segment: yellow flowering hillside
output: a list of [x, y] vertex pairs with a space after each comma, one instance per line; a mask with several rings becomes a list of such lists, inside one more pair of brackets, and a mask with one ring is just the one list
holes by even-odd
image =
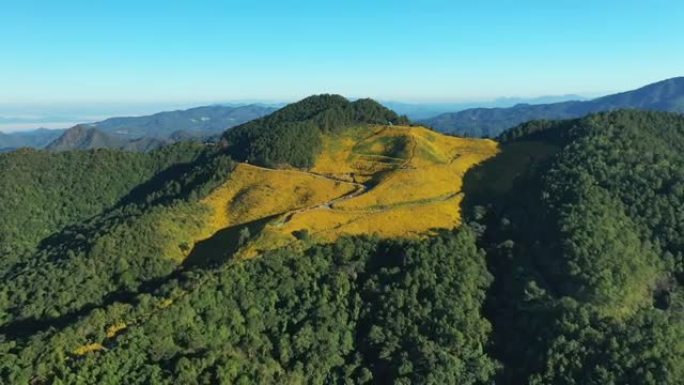
[[263, 218], [286, 213], [298, 209], [312, 207], [327, 202], [355, 191], [358, 187], [353, 184], [328, 178], [297, 170], [274, 170], [246, 164], [239, 164], [226, 182], [202, 201], [213, 210], [211, 228], [218, 229], [242, 224]]
[[364, 126], [351, 129], [336, 135], [326, 135], [323, 139], [323, 150], [310, 170], [275, 170], [244, 164], [238, 166], [227, 181], [202, 201], [213, 212], [206, 232], [215, 232], [223, 229], [271, 218], [257, 234], [250, 234], [250, 239], [241, 250], [241, 256], [253, 256], [264, 250], [289, 245], [298, 245], [299, 241], [330, 242], [343, 235], [374, 234], [381, 237], [415, 237], [429, 234], [436, 229], [450, 229], [460, 224], [461, 183], [464, 173], [471, 167], [496, 154], [498, 150], [496, 142], [484, 139], [468, 139], [446, 136], [422, 127], [388, 126]]

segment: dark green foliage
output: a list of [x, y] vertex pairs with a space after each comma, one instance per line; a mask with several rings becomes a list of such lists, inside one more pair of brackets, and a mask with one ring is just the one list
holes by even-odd
[[[483, 352], [490, 328], [479, 311], [489, 279], [481, 253], [475, 248], [473, 233], [463, 230], [422, 242], [382, 242], [366, 239], [344, 239], [331, 246], [317, 246], [300, 255], [286, 250], [275, 251], [254, 260], [227, 264], [213, 271], [198, 271], [185, 277], [185, 283], [170, 281], [153, 296], [143, 295], [132, 305], [115, 304], [104, 310], [93, 311], [89, 316], [58, 332], [45, 334], [31, 340], [8, 341], [0, 345], [5, 357], [0, 364], [1, 380], [24, 384], [30, 378], [52, 383], [57, 377], [65, 383], [116, 384], [200, 384], [389, 383], [461, 384], [488, 383], [496, 366]], [[76, 347], [89, 342], [102, 342], [109, 350], [77, 358], [71, 353]], [[133, 324], [113, 342], [103, 334], [107, 326], [121, 321]], [[159, 311], [159, 305], [164, 297], [176, 298], [169, 307]]]
[[310, 97], [289, 105], [267, 116], [236, 127], [226, 132], [223, 138], [228, 152], [234, 159], [271, 167], [283, 165], [289, 165], [302, 168], [310, 167], [321, 148], [321, 134], [327, 132], [335, 132], [353, 125], [364, 124], [408, 124], [408, 119], [397, 115], [371, 99], [362, 99], [352, 102], [338, 95], [320, 95]]
[[[370, 368], [379, 383], [460, 384], [486, 383], [492, 375], [495, 368], [490, 358], [483, 354], [482, 349], [489, 333], [489, 324], [476, 317], [484, 299], [484, 293], [481, 289], [489, 286], [490, 278], [484, 266], [484, 257], [471, 240], [472, 235], [468, 232], [466, 237], [462, 232], [455, 238], [440, 239], [418, 247], [403, 247], [391, 253], [375, 276], [363, 285], [362, 300], [370, 305], [360, 312], [364, 325], [361, 338], [364, 342], [362, 350], [368, 352], [366, 360], [374, 363]], [[456, 354], [449, 352], [450, 348], [455, 349]]]
[[643, 311], [624, 321], [609, 319], [598, 319], [588, 310], [569, 303], [552, 325], [546, 325], [555, 335], [550, 341], [544, 368], [530, 378], [530, 384], [591, 384], [595, 385], [612, 384], [680, 384], [684, 376], [684, 322], [678, 317], [659, 311]]
[[[120, 197], [108, 207], [104, 206], [106, 195], [100, 203], [100, 212], [76, 224], [66, 226], [41, 240], [35, 251], [28, 250], [21, 254], [8, 253], [8, 258], [4, 259], [3, 284], [0, 288], [0, 320], [6, 333], [26, 333], [68, 320], [101, 303], [133, 295], [144, 284], [148, 284], [173, 272], [178, 262], [171, 258], [181, 258], [182, 245], [193, 241], [187, 237], [202, 226], [207, 210], [195, 201], [226, 179], [233, 167], [233, 162], [225, 155], [208, 148], [180, 144], [175, 150], [193, 155], [186, 158], [189, 162], [174, 164]], [[99, 162], [98, 154], [104, 154], [104, 160], [113, 161], [110, 157], [119, 153], [111, 151], [90, 153], [71, 152], [45, 155], [49, 158], [76, 157], [74, 166], [67, 164], [61, 174], [67, 173], [70, 167], [77, 171], [80, 166], [81, 156], [89, 154]], [[88, 205], [72, 207], [74, 217], [86, 215], [81, 210], [93, 209]], [[80, 194], [82, 191], [70, 191], [62, 185], [50, 186], [58, 193]], [[100, 187], [107, 187], [105, 170], [100, 169], [101, 174], [93, 182], [102, 181]], [[162, 155], [154, 151], [148, 155], [128, 154], [122, 156], [153, 157]], [[73, 183], [81, 188], [91, 188], [96, 191], [95, 185]], [[42, 170], [34, 170], [34, 177], [41, 181]], [[118, 167], [128, 167], [125, 162]], [[161, 151], [174, 151], [170, 148]], [[117, 170], [116, 164], [110, 166]]]
[[99, 150], [83, 152], [68, 152], [57, 154], [26, 149], [0, 155], [0, 233], [0, 254], [17, 254], [35, 246], [37, 242], [65, 226], [91, 217], [112, 206], [132, 189], [172, 165], [192, 161], [202, 150], [201, 146], [193, 144], [179, 144], [146, 154], [109, 150]]
[[629, 111], [598, 114], [574, 121], [528, 123], [504, 136], [510, 143], [502, 147], [505, 154], [510, 145], [517, 152], [521, 144], [539, 141], [552, 144], [558, 149], [555, 155], [541, 158], [517, 171], [517, 178], [508, 191], [502, 190], [497, 198], [481, 204], [490, 206], [486, 215], [475, 209], [484, 230], [481, 242], [488, 250], [490, 268], [497, 278], [491, 292], [487, 309], [494, 325], [495, 342], [493, 354], [503, 362], [505, 369], [496, 383], [581, 384], [629, 383], [634, 384], [680, 383], [684, 360], [684, 348], [679, 342], [684, 331], [681, 309], [672, 305], [672, 299], [680, 296], [682, 254], [684, 250], [684, 194], [680, 186], [684, 176], [684, 118], [675, 114]]

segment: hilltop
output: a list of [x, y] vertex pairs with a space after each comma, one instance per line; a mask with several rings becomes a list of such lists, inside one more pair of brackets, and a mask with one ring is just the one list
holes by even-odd
[[357, 124], [407, 124], [409, 119], [397, 114], [371, 99], [362, 99], [351, 102], [339, 95], [324, 94], [309, 97], [285, 107], [265, 117], [251, 121], [227, 131], [223, 136], [223, 144], [233, 159], [271, 167], [286, 165], [297, 167], [310, 167], [321, 148], [323, 133], [334, 133]]
[[664, 111], [684, 113], [684, 77], [677, 77], [647, 85], [636, 90], [619, 93], [585, 101], [569, 101], [546, 104], [520, 104], [507, 108], [471, 108], [459, 112], [442, 114], [432, 118], [423, 120], [424, 123], [440, 131], [472, 137], [496, 137], [505, 130], [527, 121], [541, 119], [564, 119], [581, 117], [591, 113], [629, 108], [645, 110]]

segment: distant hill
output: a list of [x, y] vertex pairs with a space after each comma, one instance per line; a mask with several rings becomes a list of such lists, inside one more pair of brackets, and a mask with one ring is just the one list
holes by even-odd
[[[277, 108], [259, 104], [252, 104], [240, 106], [229, 106], [219, 105], [198, 107], [185, 110], [168, 111], [145, 116], [129, 117], [116, 117], [93, 123], [77, 125], [78, 129], [74, 130], [63, 138], [59, 138], [66, 132], [62, 129], [45, 129], [8, 133], [0, 133], [0, 152], [10, 151], [21, 147], [42, 148], [50, 145], [52, 150], [99, 148], [123, 148], [133, 150], [150, 150], [166, 143], [195, 139], [204, 139], [217, 136], [227, 129], [272, 113]], [[94, 128], [98, 131], [88, 131], [84, 128]]]
[[532, 98], [510, 97], [504, 97], [486, 101], [452, 102], [427, 102], [409, 103], [393, 101], [381, 101], [381, 104], [401, 115], [405, 115], [414, 120], [419, 120], [428, 119], [444, 113], [451, 113], [473, 108], [496, 108], [511, 107], [517, 104], [524, 103], [532, 104], [553, 103], [574, 100], [583, 100], [587, 99], [579, 95], [570, 94], [566, 95], [551, 95]]
[[52, 142], [62, 134], [65, 130], [55, 129], [47, 129], [41, 128], [35, 130], [6, 133], [0, 132], [0, 151], [7, 151], [18, 148], [25, 147], [41, 148]]
[[185, 110], [168, 111], [146, 116], [132, 117], [115, 117], [89, 125], [103, 132], [129, 139], [137, 139], [143, 137], [167, 139], [182, 132], [184, 137], [199, 137], [217, 134], [229, 128], [269, 114], [276, 110], [275, 108], [258, 104], [253, 104], [242, 106], [225, 106], [219, 105], [198, 107]]
[[678, 77], [651, 84], [636, 90], [610, 95], [586, 101], [570, 101], [547, 104], [519, 104], [509, 108], [475, 108], [453, 113], [447, 113], [422, 121], [426, 124], [438, 130], [464, 136], [497, 136], [506, 129], [527, 121], [539, 119], [565, 119], [581, 117], [590, 113], [629, 108], [647, 110], [677, 112], [684, 113], [684, 77]]
[[97, 149], [101, 148], [122, 149], [132, 151], [147, 151], [156, 149], [172, 142], [170, 140], [145, 137], [134, 139], [126, 139], [114, 136], [103, 132], [95, 128], [84, 125], [78, 125], [65, 131], [61, 136], [45, 147], [47, 150], [54, 151], [81, 150]]

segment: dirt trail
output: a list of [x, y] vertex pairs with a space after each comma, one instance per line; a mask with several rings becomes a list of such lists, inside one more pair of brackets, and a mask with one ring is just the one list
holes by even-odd
[[[355, 213], [375, 214], [401, 207], [408, 207], [433, 203], [444, 201], [458, 196], [461, 192], [452, 193], [445, 196], [440, 196], [413, 202], [403, 202], [386, 206], [381, 208], [370, 208], [359, 210], [347, 210], [337, 209], [333, 206], [337, 203], [354, 198], [371, 190], [366, 185], [331, 175], [323, 174], [302, 170], [278, 170], [250, 164], [243, 164], [241, 165], [265, 171], [274, 172], [280, 172], [285, 171], [310, 175], [314, 177], [321, 178], [338, 183], [343, 183], [349, 185], [355, 186], [355, 190], [347, 193], [325, 202], [303, 207], [283, 213], [276, 221], [281, 225], [288, 223], [295, 215], [302, 214], [312, 210], [321, 209], [350, 213]], [[411, 135], [407, 135], [409, 140], [408, 147], [408, 156], [393, 171], [400, 171], [408, 168], [415, 156], [417, 145], [416, 138]], [[388, 128], [385, 127], [372, 134], [367, 139], [379, 134]]]

